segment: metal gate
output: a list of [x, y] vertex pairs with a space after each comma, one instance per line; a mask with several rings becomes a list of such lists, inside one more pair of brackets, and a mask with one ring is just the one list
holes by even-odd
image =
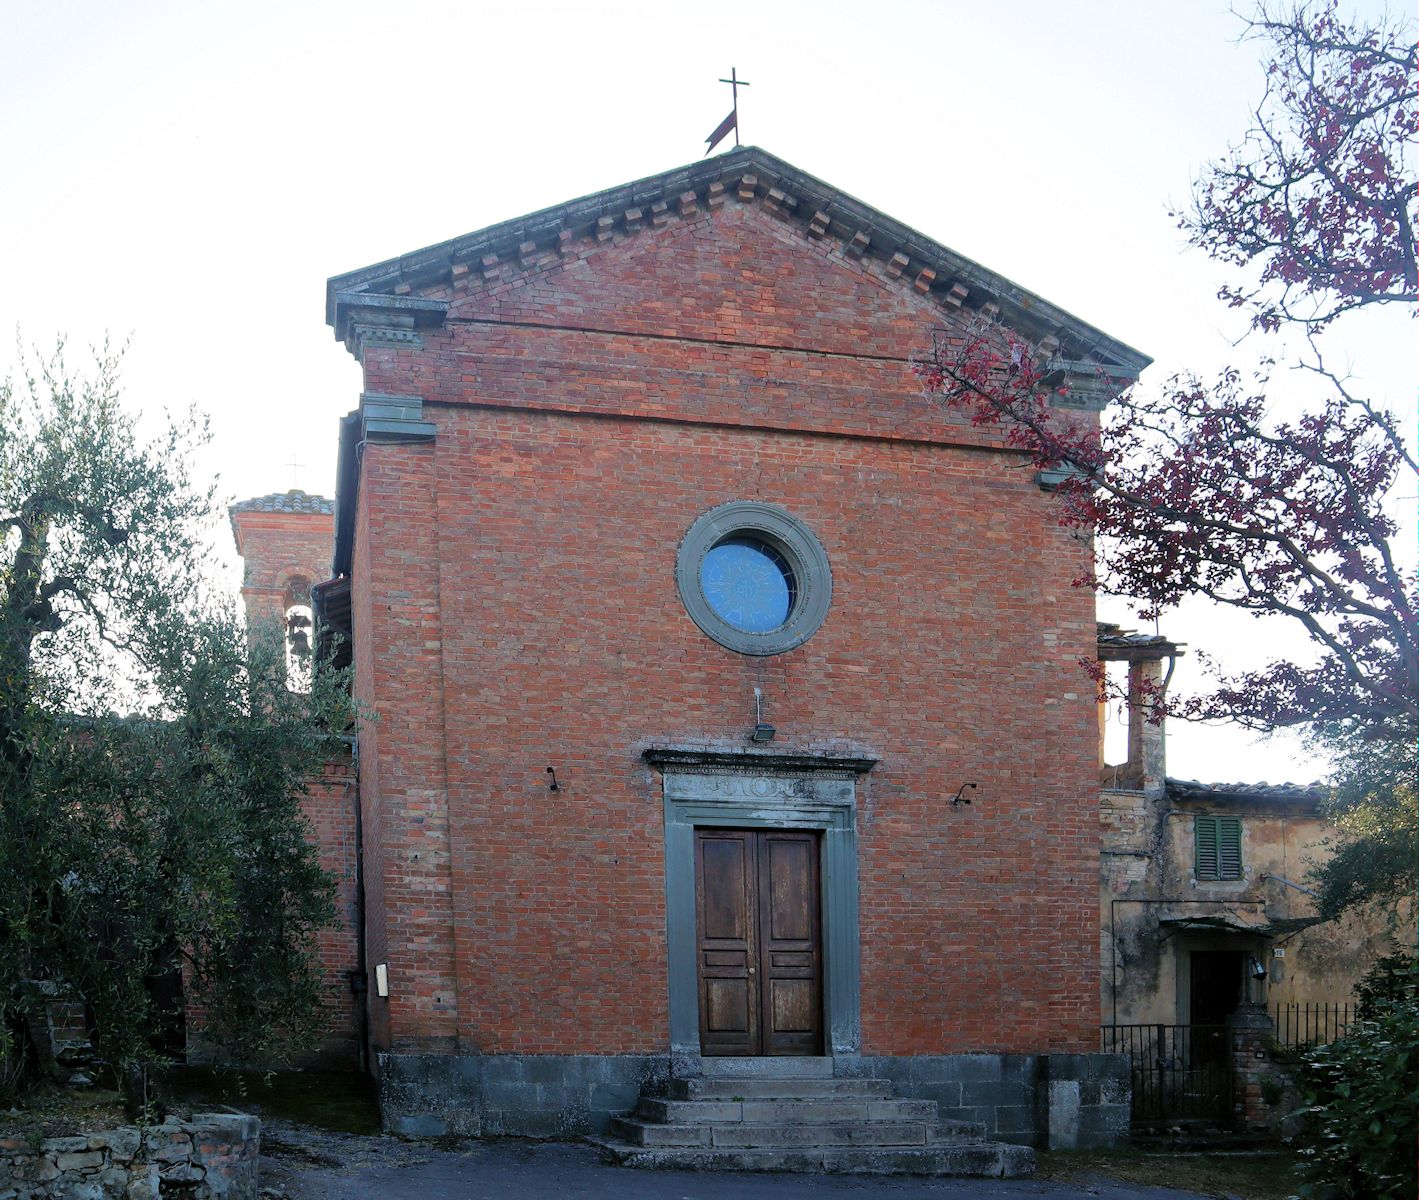
[[1205, 1120], [1218, 1123], [1230, 1122], [1233, 1114], [1234, 1085], [1230, 1033], [1224, 1025], [1113, 1025], [1101, 1027], [1103, 1051], [1129, 1055], [1133, 1088], [1132, 1119], [1135, 1125], [1172, 1120]]

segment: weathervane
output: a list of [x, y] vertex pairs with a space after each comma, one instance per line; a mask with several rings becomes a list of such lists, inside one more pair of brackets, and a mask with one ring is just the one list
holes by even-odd
[[722, 79], [718, 81], [732, 85], [732, 112], [720, 123], [706, 140], [708, 144], [705, 156], [712, 152], [718, 143], [724, 139], [730, 131], [734, 131], [736, 148], [740, 145], [737, 115], [737, 89], [741, 86], [750, 86], [749, 82], [738, 80], [736, 70], [732, 66], [730, 79]]

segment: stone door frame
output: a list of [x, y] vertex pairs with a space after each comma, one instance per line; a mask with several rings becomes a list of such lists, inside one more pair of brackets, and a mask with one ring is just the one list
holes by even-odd
[[860, 953], [856, 811], [856, 778], [875, 766], [876, 759], [837, 756], [781, 755], [651, 749], [643, 757], [661, 771], [663, 779], [670, 1047], [673, 1058], [691, 1070], [700, 1057], [696, 938], [694, 830], [698, 827], [814, 829], [822, 832], [821, 892], [824, 987], [824, 1048], [827, 1055], [857, 1055], [861, 1046]]

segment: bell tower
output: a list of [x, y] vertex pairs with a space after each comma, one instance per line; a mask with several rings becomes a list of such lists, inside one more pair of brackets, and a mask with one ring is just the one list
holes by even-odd
[[295, 489], [237, 502], [229, 510], [237, 550], [244, 562], [242, 594], [249, 629], [268, 622], [284, 627], [288, 654], [288, 668], [294, 681], [308, 665], [313, 639], [311, 587], [329, 576], [334, 534], [334, 504], [330, 499]]

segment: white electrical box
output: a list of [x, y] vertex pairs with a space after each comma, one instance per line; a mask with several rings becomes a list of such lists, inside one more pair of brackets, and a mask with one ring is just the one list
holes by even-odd
[[375, 972], [376, 992], [379, 997], [388, 997], [389, 993], [387, 964], [382, 963], [375, 966]]

